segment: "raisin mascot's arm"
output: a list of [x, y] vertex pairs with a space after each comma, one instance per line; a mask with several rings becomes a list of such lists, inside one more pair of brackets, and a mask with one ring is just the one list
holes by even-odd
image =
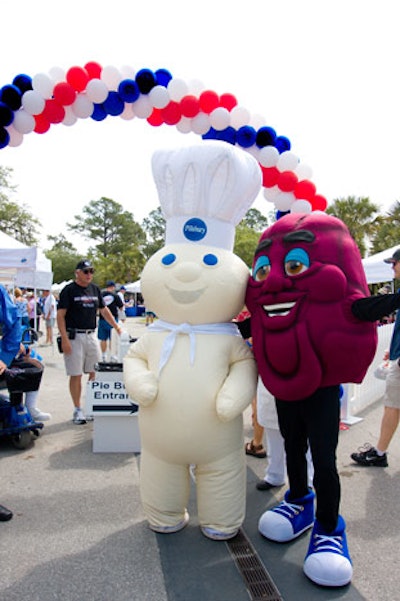
[[251, 329], [254, 352], [261, 377], [266, 387], [278, 398], [289, 401], [307, 397], [319, 388], [349, 382], [361, 382], [375, 354], [377, 337], [375, 324], [362, 321], [355, 316], [352, 310], [352, 303], [369, 295], [368, 288], [359, 251], [346, 226], [338, 219], [324, 213], [314, 212], [306, 215], [288, 214], [280, 219], [262, 234], [256, 252], [246, 295], [246, 304], [251, 313]]

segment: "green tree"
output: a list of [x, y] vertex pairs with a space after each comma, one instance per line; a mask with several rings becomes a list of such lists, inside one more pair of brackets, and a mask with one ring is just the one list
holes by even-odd
[[380, 224], [380, 220], [378, 217], [379, 206], [370, 201], [368, 197], [358, 198], [352, 196], [348, 196], [350, 197], [337, 199], [327, 208], [326, 212], [341, 219], [348, 227], [351, 235], [357, 244], [362, 257], [365, 256], [369, 240], [373, 238]]
[[143, 252], [147, 260], [165, 244], [165, 234], [166, 222], [160, 206], [156, 209], [149, 212], [149, 216], [142, 221], [142, 227], [147, 235], [147, 241], [143, 248]]
[[233, 252], [243, 260], [249, 268], [251, 268], [256, 247], [261, 234], [269, 225], [269, 218], [264, 216], [261, 212], [254, 208], [250, 208], [247, 212], [243, 219], [236, 228], [234, 250]]
[[47, 239], [54, 244], [50, 249], [45, 251], [45, 256], [52, 261], [53, 281], [59, 283], [66, 280], [73, 279], [76, 265], [81, 257], [77, 250], [66, 238], [62, 233], [58, 237], [54, 236], [48, 236]]
[[38, 228], [41, 224], [36, 217], [34, 217], [27, 206], [10, 199], [10, 195], [16, 194], [16, 187], [11, 185], [10, 180], [13, 169], [0, 166], [0, 230], [28, 246], [38, 245]]
[[379, 224], [373, 237], [371, 251], [371, 255], [396, 245], [400, 245], [400, 239], [399, 235], [400, 227], [400, 201], [396, 201], [392, 206], [387, 213], [379, 217]]

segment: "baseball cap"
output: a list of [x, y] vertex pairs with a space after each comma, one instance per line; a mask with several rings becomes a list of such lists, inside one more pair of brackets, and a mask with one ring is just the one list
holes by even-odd
[[93, 265], [90, 260], [86, 259], [79, 261], [76, 267], [76, 270], [91, 269], [93, 269]]
[[126, 290], [126, 287], [125, 286], [121, 286], [120, 289], [121, 290]]
[[111, 287], [115, 286], [115, 282], [111, 280], [108, 280], [106, 283], [106, 287]]
[[384, 260], [385, 263], [397, 263], [395, 262], [400, 261], [400, 248], [393, 253], [392, 257], [385, 259]]

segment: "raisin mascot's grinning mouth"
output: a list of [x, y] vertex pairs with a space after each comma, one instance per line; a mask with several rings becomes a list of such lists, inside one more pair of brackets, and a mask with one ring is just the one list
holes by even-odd
[[285, 316], [289, 314], [291, 310], [296, 304], [296, 302], [290, 302], [286, 303], [279, 303], [271, 305], [263, 305], [263, 308], [269, 317], [281, 316]]

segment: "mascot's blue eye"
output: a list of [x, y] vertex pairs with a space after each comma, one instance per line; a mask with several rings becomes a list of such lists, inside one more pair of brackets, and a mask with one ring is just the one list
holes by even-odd
[[213, 266], [217, 264], [218, 263], [218, 259], [216, 255], [212, 254], [208, 254], [203, 257], [203, 261], [206, 265]]
[[167, 266], [170, 265], [175, 262], [176, 258], [176, 255], [172, 253], [165, 255], [161, 260], [162, 264]]
[[252, 274], [253, 278], [257, 281], [261, 281], [265, 280], [269, 273], [271, 268], [270, 262], [268, 257], [264, 256], [260, 256], [257, 260], [253, 268]]
[[294, 248], [286, 255], [285, 260], [285, 273], [290, 276], [297, 275], [307, 270], [310, 266], [310, 259], [308, 253], [304, 249], [300, 248]]

